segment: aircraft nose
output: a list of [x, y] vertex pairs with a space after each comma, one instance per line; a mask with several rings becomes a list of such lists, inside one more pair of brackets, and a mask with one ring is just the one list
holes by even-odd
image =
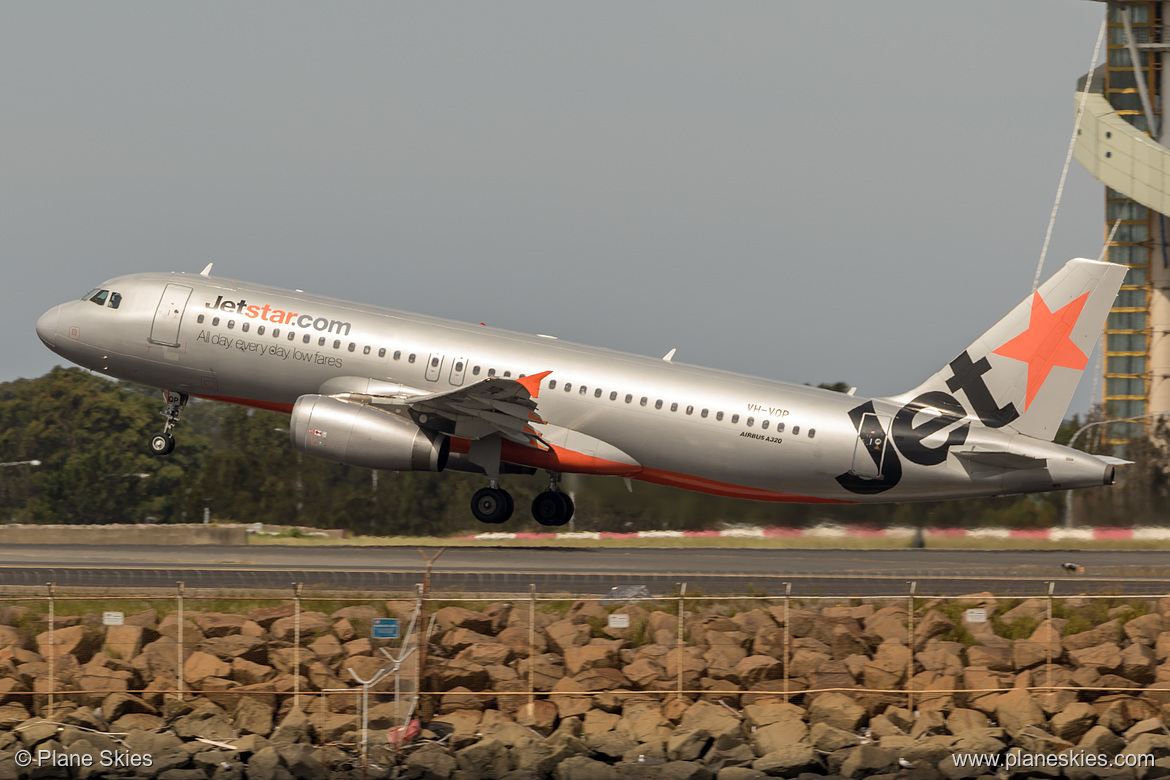
[[36, 324], [36, 328], [37, 334], [44, 344], [54, 350], [57, 334], [57, 330], [61, 306], [56, 306], [43, 314], [38, 320]]

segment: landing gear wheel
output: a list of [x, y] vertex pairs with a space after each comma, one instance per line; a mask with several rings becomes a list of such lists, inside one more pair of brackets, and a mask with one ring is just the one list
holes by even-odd
[[532, 503], [532, 513], [537, 522], [544, 526], [555, 527], [563, 526], [571, 520], [574, 510], [573, 502], [567, 494], [556, 491], [545, 491], [537, 496]]
[[149, 442], [149, 447], [152, 454], [159, 456], [163, 456], [172, 452], [175, 447], [175, 439], [170, 433], [161, 433], [152, 436]]
[[489, 524], [499, 524], [508, 520], [511, 516], [514, 509], [514, 503], [512, 497], [504, 489], [489, 487], [478, 490], [474, 495], [471, 504], [471, 510], [476, 519]]

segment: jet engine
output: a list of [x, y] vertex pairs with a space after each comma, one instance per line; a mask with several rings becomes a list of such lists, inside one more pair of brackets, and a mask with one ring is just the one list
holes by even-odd
[[292, 444], [298, 451], [316, 458], [343, 464], [396, 471], [442, 471], [446, 465], [450, 449], [449, 439], [444, 435], [424, 430], [411, 420], [382, 411], [373, 407], [349, 402], [325, 395], [304, 395], [297, 399], [291, 415], [290, 432]]

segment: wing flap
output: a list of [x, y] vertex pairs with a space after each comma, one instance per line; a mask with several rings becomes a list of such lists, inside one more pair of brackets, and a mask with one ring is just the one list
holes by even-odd
[[399, 413], [407, 413], [421, 425], [463, 438], [477, 440], [495, 434], [515, 443], [547, 449], [539, 433], [530, 424], [546, 424], [537, 413], [535, 396], [539, 391], [539, 382], [551, 371], [518, 379], [490, 377], [470, 385], [439, 393], [412, 394], [393, 386], [393, 392], [379, 393], [380, 387], [361, 387], [358, 392], [342, 393], [354, 400]]

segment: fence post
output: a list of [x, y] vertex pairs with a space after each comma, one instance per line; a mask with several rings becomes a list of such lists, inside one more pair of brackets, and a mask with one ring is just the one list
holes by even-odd
[[419, 653], [418, 664], [418, 711], [421, 719], [429, 720], [434, 712], [434, 706], [433, 697], [428, 694], [424, 697], [423, 692], [426, 679], [426, 667], [428, 659], [429, 621], [428, 606], [427, 602], [429, 594], [429, 577], [424, 575], [424, 583], [416, 583], [416, 596], [418, 603], [419, 626], [418, 649]]
[[[1044, 671], [1045, 679], [1044, 683], [1048, 686], [1048, 692], [1052, 693], [1052, 636], [1053, 632], [1052, 623], [1052, 593], [1058, 582], [1052, 581], [1048, 583], [1048, 607], [1047, 611], [1048, 621], [1048, 630], [1044, 632], [1046, 635], [1044, 644], [1045, 666]], [[1072, 501], [1071, 497], [1068, 501]]]
[[913, 683], [915, 647], [914, 636], [914, 616], [915, 608], [914, 604], [916, 591], [916, 581], [911, 581], [908, 596], [908, 637], [909, 655], [907, 667], [907, 709], [914, 713], [914, 698]]
[[176, 598], [177, 602], [177, 629], [176, 684], [178, 698], [181, 702], [184, 698], [184, 660], [183, 656], [184, 596], [185, 583], [180, 580], [177, 584]]
[[536, 588], [534, 583], [530, 583], [529, 604], [529, 650], [528, 677], [529, 695], [528, 699], [531, 712], [535, 713], [534, 703], [535, 699], [535, 678], [534, 674], [535, 658], [535, 638]]
[[784, 619], [783, 632], [783, 692], [785, 704], [789, 702], [789, 673], [790, 651], [790, 617], [789, 613], [790, 607], [791, 582], [785, 582], [785, 593], [783, 603], [784, 607], [783, 612]]
[[55, 582], [47, 583], [48, 595], [49, 637], [49, 679], [48, 708], [47, 713], [44, 717], [53, 718], [56, 685], [55, 674], [56, 647], [55, 640]]
[[679, 586], [677, 637], [676, 650], [678, 655], [677, 668], [677, 681], [676, 698], [681, 700], [683, 696], [683, 690], [684, 646], [685, 598], [687, 583], [683, 582]]
[[293, 666], [294, 676], [293, 680], [294, 690], [293, 709], [299, 709], [300, 687], [299, 683], [300, 677], [301, 618], [301, 596], [303, 583], [297, 582], [293, 584], [294, 592], [294, 661]]

